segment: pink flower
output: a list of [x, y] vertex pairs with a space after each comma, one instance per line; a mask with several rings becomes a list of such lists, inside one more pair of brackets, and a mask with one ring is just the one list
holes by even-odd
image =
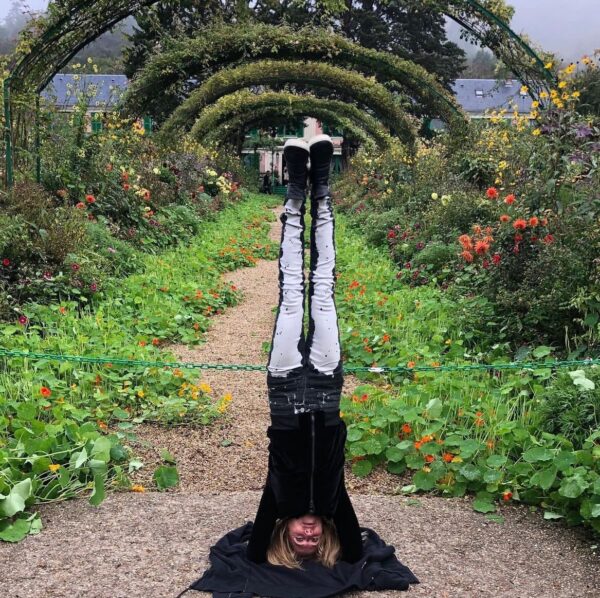
[[18, 320], [19, 324], [24, 325], [25, 325], [28, 323], [28, 319], [26, 316], [22, 315], [18, 318]]
[[2, 261], [3, 266], [7, 267], [8, 266], [9, 266], [11, 262], [10, 261], [8, 258], [4, 258]]
[[71, 266], [72, 270], [74, 271], [78, 271], [80, 269], [80, 265], [76, 263], [72, 263]]

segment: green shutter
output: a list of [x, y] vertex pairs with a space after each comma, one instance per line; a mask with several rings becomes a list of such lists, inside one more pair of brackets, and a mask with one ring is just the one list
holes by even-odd
[[152, 133], [153, 125], [153, 120], [151, 116], [145, 116], [143, 119], [143, 123], [144, 129], [146, 134], [150, 134]]
[[94, 113], [92, 114], [91, 127], [92, 133], [96, 134], [101, 132], [103, 127], [103, 124], [99, 114], [98, 113]]

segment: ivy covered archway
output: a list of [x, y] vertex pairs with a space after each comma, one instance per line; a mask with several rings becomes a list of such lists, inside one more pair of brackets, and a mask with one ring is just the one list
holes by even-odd
[[286, 118], [294, 118], [300, 116], [311, 116], [328, 123], [350, 131], [362, 141], [370, 140], [382, 149], [391, 144], [391, 137], [375, 118], [351, 104], [337, 100], [323, 99], [308, 95], [297, 95], [289, 93], [271, 92], [256, 94], [246, 90], [224, 96], [201, 112], [192, 129], [192, 135], [200, 140], [210, 140], [223, 135], [214, 133], [228, 128], [233, 130], [252, 122], [252, 117], [269, 122], [278, 114]]
[[223, 96], [250, 86], [282, 84], [294, 84], [332, 91], [361, 104], [375, 113], [379, 119], [388, 126], [395, 135], [408, 145], [412, 145], [416, 134], [413, 126], [403, 109], [399, 105], [392, 94], [381, 84], [369, 79], [358, 73], [346, 70], [323, 63], [263, 60], [246, 64], [233, 68], [223, 69], [208, 79], [191, 93], [189, 98], [178, 107], [164, 124], [161, 131], [166, 136], [173, 135], [180, 129], [191, 127], [201, 110], [213, 103]]
[[126, 102], [129, 110], [136, 114], [142, 114], [149, 111], [154, 114], [167, 113], [190, 93], [194, 81], [202, 81], [222, 68], [267, 58], [283, 60], [306, 60], [326, 62], [340, 67], [355, 69], [368, 76], [376, 76], [381, 83], [393, 81], [415, 102], [420, 112], [427, 116], [440, 118], [448, 124], [451, 130], [459, 129], [468, 120], [453, 96], [428, 72], [421, 66], [388, 53], [365, 48], [341, 36], [321, 29], [307, 28], [296, 30], [283, 26], [275, 27], [261, 24], [248, 27], [221, 25], [202, 32], [197, 38], [179, 38], [165, 51], [152, 57], [128, 90]]

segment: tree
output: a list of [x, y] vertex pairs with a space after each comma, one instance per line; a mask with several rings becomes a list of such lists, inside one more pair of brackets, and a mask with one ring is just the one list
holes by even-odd
[[31, 15], [26, 14], [19, 0], [13, 0], [11, 7], [5, 19], [3, 24], [0, 24], [0, 54], [8, 54], [13, 52], [16, 46], [18, 33], [27, 25]]
[[397, 0], [393, 2], [370, 0], [345, 0], [347, 10], [335, 17], [321, 3], [313, 2], [300, 3], [295, 0], [210, 0], [199, 2], [192, 0], [175, 0], [160, 2], [152, 7], [143, 10], [136, 15], [137, 25], [135, 32], [130, 36], [131, 46], [125, 53], [125, 73], [130, 77], [138, 71], [146, 61], [149, 52], [160, 47], [164, 36], [197, 34], [198, 30], [211, 25], [216, 20], [227, 22], [238, 22], [253, 19], [264, 23], [276, 25], [286, 23], [296, 27], [311, 24], [343, 33], [348, 37], [366, 47], [390, 52], [417, 63], [438, 76], [448, 89], [452, 81], [459, 76], [464, 66], [464, 51], [446, 39], [445, 18], [438, 9], [420, 5], [411, 0]]
[[462, 77], [467, 78], [481, 79], [482, 78], [496, 78], [496, 69], [498, 62], [491, 52], [481, 49], [475, 55], [470, 58], [467, 65], [462, 74]]

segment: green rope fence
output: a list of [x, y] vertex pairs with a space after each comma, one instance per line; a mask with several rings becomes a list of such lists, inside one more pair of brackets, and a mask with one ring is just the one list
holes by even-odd
[[[20, 357], [29, 359], [65, 362], [107, 364], [122, 366], [175, 368], [250, 371], [266, 371], [266, 366], [262, 365], [240, 364], [215, 364], [184, 362], [169, 362], [125, 359], [105, 357], [70, 355], [10, 350], [0, 347], [0, 356], [9, 357]], [[600, 359], [586, 359], [584, 360], [561, 360], [538, 362], [508, 362], [488, 364], [470, 364], [426, 365], [410, 367], [406, 366], [382, 367], [354, 366], [344, 366], [344, 373], [365, 372], [377, 373], [410, 372], [435, 372], [489, 370], [487, 371], [504, 370], [537, 369], [600, 365]]]

